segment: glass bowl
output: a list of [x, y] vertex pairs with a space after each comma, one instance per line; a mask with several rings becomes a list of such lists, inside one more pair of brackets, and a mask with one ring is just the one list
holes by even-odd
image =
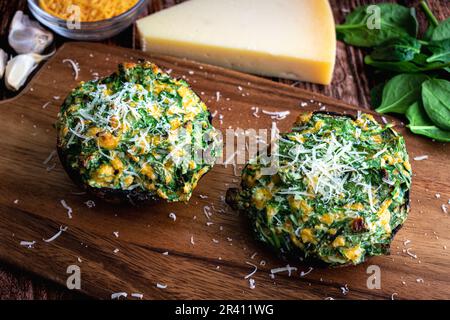
[[92, 22], [79, 22], [79, 28], [72, 23], [52, 15], [43, 10], [39, 5], [39, 0], [28, 0], [28, 5], [31, 12], [38, 21], [56, 33], [64, 37], [76, 40], [89, 41], [97, 41], [112, 37], [116, 35], [128, 27], [135, 21], [146, 4], [148, 0], [139, 0], [136, 5], [120, 15], [108, 19]]

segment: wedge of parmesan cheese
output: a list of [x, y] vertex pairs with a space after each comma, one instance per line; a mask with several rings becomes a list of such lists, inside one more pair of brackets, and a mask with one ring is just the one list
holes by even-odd
[[335, 27], [331, 9], [327, 0], [191, 0], [151, 15], [137, 21], [137, 26], [142, 39], [142, 47], [144, 51], [181, 57], [256, 74], [326, 84], [331, 82], [335, 61], [336, 44]]

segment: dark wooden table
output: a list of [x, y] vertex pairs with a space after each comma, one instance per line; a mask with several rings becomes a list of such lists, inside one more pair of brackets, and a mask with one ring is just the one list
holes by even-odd
[[[301, 83], [277, 79], [272, 80], [286, 83], [342, 100], [348, 103], [364, 108], [370, 108], [369, 92], [372, 83], [370, 70], [366, 69], [363, 62], [364, 52], [358, 49], [338, 43], [337, 52], [337, 60], [333, 83], [329, 86], [323, 86], [306, 83]], [[86, 298], [81, 295], [63, 288], [51, 282], [13, 267], [0, 263], [0, 299], [63, 299]], [[7, 38], [10, 22], [16, 10], [22, 10], [28, 13], [26, 0], [11, 1], [7, 0], [0, 0], [0, 47], [13, 54], [7, 43]], [[343, 21], [344, 16], [356, 6], [367, 3], [378, 3], [383, 1], [371, 0], [330, 0], [333, 10], [336, 22], [339, 23]], [[138, 48], [139, 44], [135, 40], [135, 29], [131, 27], [119, 35], [104, 42], [113, 45], [134, 48]], [[431, 0], [430, 5], [434, 13], [440, 20], [449, 16], [450, 8], [448, 0]], [[149, 2], [146, 14], [157, 11], [183, 1], [184, 0], [154, 0]], [[2, 81], [0, 85], [0, 99], [12, 98], [16, 94], [6, 90]], [[418, 0], [396, 1], [408, 6], [417, 6]], [[420, 10], [418, 9], [422, 32], [426, 25], [425, 18]], [[58, 47], [67, 40], [57, 36], [54, 46]]]

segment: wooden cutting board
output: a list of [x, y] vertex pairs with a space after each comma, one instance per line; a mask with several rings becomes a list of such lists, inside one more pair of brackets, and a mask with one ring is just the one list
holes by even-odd
[[[306, 263], [281, 261], [253, 239], [245, 218], [229, 209], [223, 200], [226, 189], [239, 184], [239, 177], [235, 176], [232, 167], [216, 166], [202, 181], [188, 204], [161, 204], [136, 207], [111, 205], [81, 193], [65, 173], [56, 157], [44, 163], [55, 148], [55, 131], [53, 127], [60, 104], [77, 82], [112, 73], [120, 62], [150, 57], [139, 51], [88, 43], [70, 43], [65, 45], [40, 70], [24, 91], [17, 98], [0, 103], [0, 150], [0, 260], [65, 285], [68, 277], [67, 268], [71, 265], [79, 265], [81, 272], [81, 291], [93, 297], [109, 299], [114, 292], [141, 293], [148, 299], [323, 299], [327, 297], [338, 299], [390, 299], [392, 295], [398, 299], [450, 298], [450, 217], [440, 207], [450, 199], [450, 146], [412, 135], [399, 124], [398, 129], [405, 135], [411, 158], [428, 154], [428, 160], [412, 161], [414, 176], [410, 217], [392, 244], [392, 256], [375, 257], [361, 266], [332, 269], [310, 269]], [[155, 56], [150, 59], [177, 77], [185, 77], [211, 109], [224, 117], [220, 124], [217, 116], [214, 123], [219, 128], [270, 128], [273, 119], [259, 112], [259, 118], [254, 116], [252, 106], [267, 111], [291, 111], [290, 116], [276, 123], [281, 130], [288, 130], [299, 112], [324, 108], [331, 111], [356, 113], [357, 109], [329, 98], [253, 76], [181, 59]], [[369, 289], [367, 269], [371, 265], [379, 266], [381, 271], [381, 289]], [[271, 269], [288, 265], [298, 268], [290, 277], [287, 272], [277, 274], [273, 280], [269, 275]], [[61, 62], [67, 58], [77, 61], [82, 69], [76, 81], [69, 64]], [[248, 280], [243, 278], [255, 269], [249, 264], [258, 265], [258, 271], [252, 277], [256, 282], [256, 289], [250, 289]], [[50, 243], [42, 241], [54, 235], [62, 225], [68, 229]], [[206, 224], [205, 206], [212, 208], [211, 226]], [[65, 201], [73, 210], [71, 220], [60, 200]], [[32, 249], [21, 245], [20, 241], [37, 241]], [[84, 203], [94, 199], [96, 206], [90, 209]], [[176, 222], [169, 218], [170, 211], [176, 214]], [[168, 286], [164, 289], [157, 287], [157, 283]]]

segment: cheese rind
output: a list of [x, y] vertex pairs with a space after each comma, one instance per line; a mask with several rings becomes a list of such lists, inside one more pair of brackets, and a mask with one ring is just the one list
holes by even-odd
[[191, 0], [136, 21], [142, 40], [142, 47], [146, 51], [186, 58], [256, 74], [326, 84], [330, 84], [334, 67], [336, 47], [335, 28], [331, 9], [327, 0]]

